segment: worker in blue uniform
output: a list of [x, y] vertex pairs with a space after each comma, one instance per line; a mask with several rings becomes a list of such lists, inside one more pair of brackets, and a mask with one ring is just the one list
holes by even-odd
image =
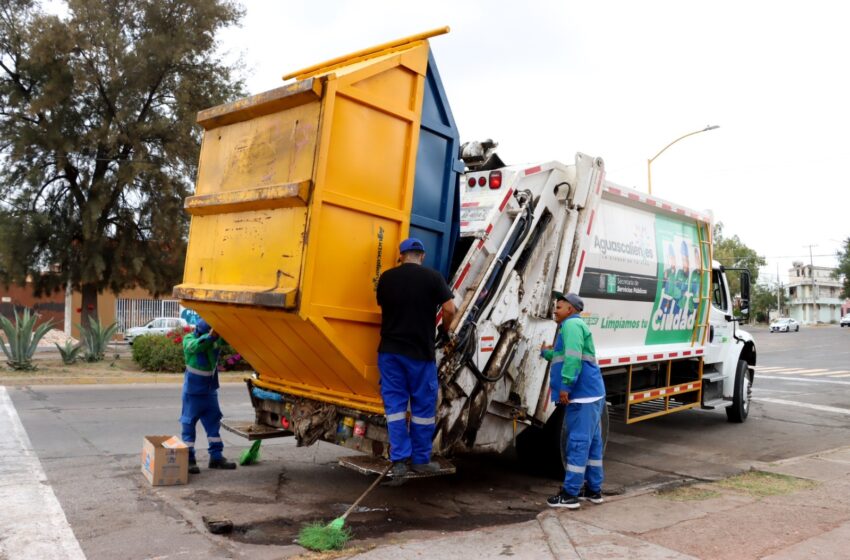
[[223, 455], [223, 444], [220, 434], [220, 422], [223, 415], [219, 406], [218, 393], [219, 383], [217, 365], [220, 350], [223, 342], [206, 321], [201, 319], [196, 323], [194, 331], [183, 338], [183, 345], [185, 364], [184, 382], [182, 396], [182, 410], [180, 420], [182, 427], [182, 438], [189, 448], [189, 473], [196, 474], [200, 472], [195, 455], [196, 425], [200, 419], [206, 433], [209, 446], [209, 469], [236, 469], [236, 464], [225, 459]]
[[558, 334], [554, 347], [544, 344], [541, 348], [541, 357], [551, 362], [550, 373], [550, 384], [552, 400], [562, 406], [567, 406], [564, 417], [565, 427], [569, 432], [566, 447], [567, 462], [565, 478], [559, 493], [546, 500], [550, 507], [579, 508], [581, 499], [586, 499], [595, 504], [603, 503], [601, 487], [604, 478], [603, 465], [603, 443], [601, 429], [601, 420], [605, 405], [605, 388], [600, 369], [597, 364], [595, 348], [590, 330], [581, 318], [580, 313], [584, 308], [584, 301], [576, 294], [555, 292], [555, 320], [559, 323]]
[[[440, 273], [423, 265], [425, 250], [423, 242], [415, 238], [407, 238], [399, 246], [401, 264], [381, 274], [377, 287], [377, 301], [382, 309], [381, 338], [378, 351], [381, 391], [387, 422], [390, 444], [391, 474], [395, 482], [403, 480], [410, 470], [421, 473], [439, 471], [439, 465], [431, 460], [432, 441], [436, 422], [436, 406], [438, 383], [435, 356], [435, 329], [438, 310], [442, 309], [443, 334], [452, 323], [456, 310], [451, 291]], [[406, 419], [410, 407], [410, 425]]]

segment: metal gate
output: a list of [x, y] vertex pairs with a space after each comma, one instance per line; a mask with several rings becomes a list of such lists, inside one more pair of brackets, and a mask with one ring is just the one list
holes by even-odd
[[159, 317], [180, 317], [180, 311], [179, 300], [132, 299], [116, 299], [115, 319], [118, 325], [118, 332], [123, 333], [129, 328], [144, 325], [153, 319]]

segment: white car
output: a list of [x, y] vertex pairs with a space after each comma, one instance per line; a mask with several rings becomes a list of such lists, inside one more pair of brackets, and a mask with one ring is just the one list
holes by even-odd
[[160, 317], [152, 320], [145, 325], [137, 327], [133, 327], [126, 330], [124, 337], [131, 345], [136, 338], [140, 336], [158, 334], [163, 335], [177, 328], [183, 328], [189, 325], [183, 318], [167, 317]]
[[843, 327], [847, 326], [850, 327], [850, 313], [849, 313], [845, 315], [840, 319], [840, 326]]
[[799, 331], [800, 327], [799, 323], [795, 320], [790, 318], [782, 318], [776, 320], [770, 324], [770, 332], [784, 332]]

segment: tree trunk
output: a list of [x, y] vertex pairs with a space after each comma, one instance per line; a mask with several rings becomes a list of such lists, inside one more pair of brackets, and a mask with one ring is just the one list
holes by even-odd
[[81, 323], [84, 328], [88, 328], [89, 324], [90, 318], [98, 319], [97, 299], [98, 293], [97, 287], [95, 284], [87, 283], [81, 286], [82, 299], [81, 310]]

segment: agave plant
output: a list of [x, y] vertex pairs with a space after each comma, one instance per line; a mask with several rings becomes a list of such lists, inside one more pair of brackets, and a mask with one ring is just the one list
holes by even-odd
[[35, 369], [31, 360], [39, 342], [53, 326], [53, 319], [46, 321], [36, 327], [37, 315], [31, 314], [29, 309], [24, 309], [23, 314], [19, 316], [17, 310], [14, 311], [15, 324], [5, 317], [0, 315], [0, 326], [5, 334], [7, 343], [0, 338], [0, 347], [7, 358], [7, 364], [15, 370], [30, 370]]
[[92, 317], [89, 321], [89, 326], [85, 327], [78, 325], [82, 338], [82, 342], [84, 349], [84, 359], [89, 362], [97, 362], [103, 360], [109, 342], [119, 327], [115, 322], [103, 328], [99, 320]]
[[79, 354], [83, 347], [82, 343], [75, 345], [71, 339], [66, 339], [64, 346], [60, 346], [58, 343], [54, 343], [59, 351], [61, 355], [63, 363], [67, 365], [70, 365], [76, 362]]

